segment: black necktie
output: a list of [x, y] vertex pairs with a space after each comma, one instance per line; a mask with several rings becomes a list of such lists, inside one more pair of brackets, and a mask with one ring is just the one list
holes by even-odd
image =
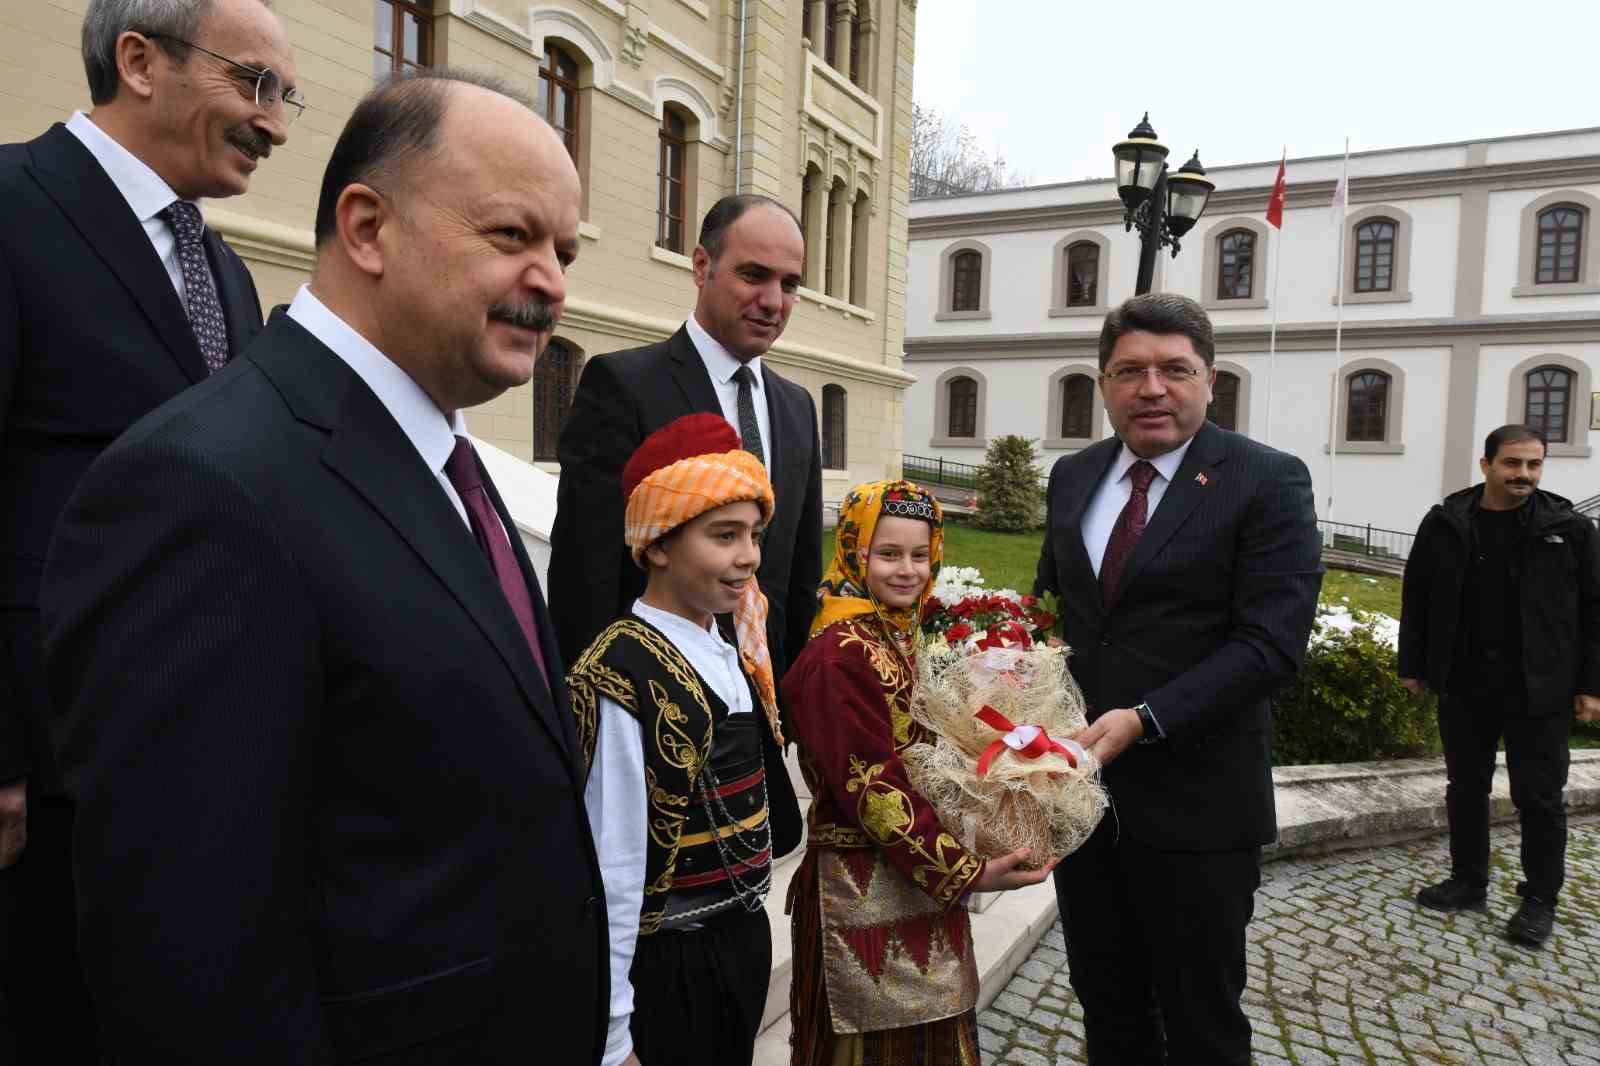
[[226, 324], [202, 240], [204, 225], [198, 207], [179, 199], [159, 213], [174, 231], [183, 281], [189, 319], [208, 370], [214, 372], [226, 364], [229, 355]]
[[763, 442], [755, 410], [753, 394], [754, 374], [747, 365], [738, 367], [733, 376], [733, 380], [738, 383], [737, 408], [740, 435], [744, 449], [765, 464]]

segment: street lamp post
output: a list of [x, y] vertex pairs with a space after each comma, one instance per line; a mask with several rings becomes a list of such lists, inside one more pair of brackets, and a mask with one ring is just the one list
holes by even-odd
[[1174, 258], [1180, 250], [1180, 240], [1198, 221], [1216, 184], [1206, 177], [1197, 152], [1175, 173], [1169, 173], [1166, 161], [1168, 150], [1158, 139], [1146, 115], [1128, 136], [1113, 147], [1119, 196], [1124, 204], [1125, 230], [1140, 229], [1141, 251], [1135, 294], [1145, 294], [1151, 290], [1156, 259], [1161, 247], [1170, 245]]

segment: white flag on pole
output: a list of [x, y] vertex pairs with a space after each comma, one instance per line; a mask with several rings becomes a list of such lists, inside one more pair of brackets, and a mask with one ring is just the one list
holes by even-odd
[[1333, 193], [1331, 212], [1331, 221], [1337, 224], [1342, 223], [1347, 206], [1348, 194], [1348, 177], [1347, 168], [1338, 181]]

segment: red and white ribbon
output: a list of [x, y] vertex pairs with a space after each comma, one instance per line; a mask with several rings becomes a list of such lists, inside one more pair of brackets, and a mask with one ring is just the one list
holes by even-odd
[[994, 759], [1008, 748], [1021, 758], [1036, 759], [1049, 752], [1060, 753], [1074, 769], [1079, 766], [1085, 750], [1073, 740], [1058, 741], [1050, 737], [1042, 727], [1029, 724], [1017, 726], [991, 706], [986, 705], [973, 716], [1004, 735], [990, 744], [979, 758], [976, 769], [978, 776], [985, 776]]

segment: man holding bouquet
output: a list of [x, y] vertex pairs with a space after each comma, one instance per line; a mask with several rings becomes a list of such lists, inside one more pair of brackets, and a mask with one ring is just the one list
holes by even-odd
[[1102, 397], [1117, 436], [1057, 461], [1047, 487], [1047, 528], [1034, 589], [1059, 595], [1060, 633], [1072, 648], [1071, 671], [1084, 692], [1090, 725], [1076, 737], [1100, 761], [1116, 814], [1054, 872], [1074, 990], [1083, 1005], [1089, 1063], [1134, 1066], [1180, 1061], [1189, 1066], [1249, 1063], [1251, 1030], [1239, 1002], [1246, 981], [1245, 936], [1259, 879], [1259, 848], [1277, 835], [1270, 764], [1270, 695], [1291, 678], [1304, 656], [1322, 573], [1310, 477], [1302, 461], [1205, 421], [1215, 376], [1213, 328], [1199, 304], [1174, 294], [1130, 298], [1107, 317], [1098, 342]]

